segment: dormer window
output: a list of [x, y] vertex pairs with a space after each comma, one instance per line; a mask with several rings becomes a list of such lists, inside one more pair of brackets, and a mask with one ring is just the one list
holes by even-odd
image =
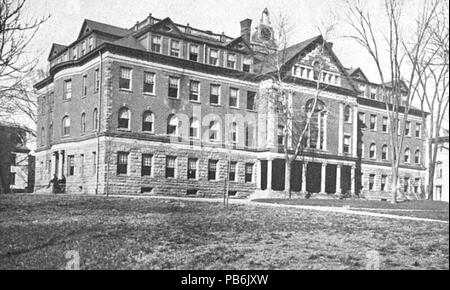
[[198, 45], [190, 44], [189, 53], [189, 60], [198, 62], [199, 49], [199, 47]]
[[152, 36], [151, 43], [151, 50], [152, 52], [161, 53], [161, 47], [162, 37], [160, 36]]
[[217, 66], [218, 64], [218, 50], [212, 49], [210, 51], [209, 60], [209, 64], [212, 65]]
[[236, 63], [236, 55], [234, 54], [228, 54], [227, 59], [227, 67], [233, 69], [235, 69]]
[[251, 70], [251, 66], [252, 62], [251, 58], [247, 57], [244, 57], [243, 64], [243, 71], [246, 72], [250, 72]]
[[180, 41], [176, 40], [171, 40], [170, 55], [174, 57], [180, 57]]

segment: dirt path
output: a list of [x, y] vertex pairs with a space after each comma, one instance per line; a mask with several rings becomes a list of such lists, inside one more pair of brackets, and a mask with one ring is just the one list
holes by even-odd
[[[293, 208], [326, 212], [332, 212], [346, 214], [384, 218], [402, 220], [404, 220], [444, 223], [448, 224], [448, 221], [439, 220], [395, 215], [384, 213], [378, 213], [367, 211], [360, 211], [363, 210], [368, 210], [389, 211], [392, 209], [374, 209], [333, 207], [316, 206], [296, 205], [271, 204], [267, 203], [255, 202], [250, 200], [230, 199], [229, 204], [264, 207], [285, 208]], [[213, 198], [194, 198], [180, 197], [158, 196], [143, 196], [121, 195], [110, 195], [110, 197], [118, 198], [155, 199], [160, 199], [180, 201], [187, 202], [192, 201], [199, 202], [203, 202], [224, 203], [223, 199]], [[416, 210], [408, 210], [412, 212]]]

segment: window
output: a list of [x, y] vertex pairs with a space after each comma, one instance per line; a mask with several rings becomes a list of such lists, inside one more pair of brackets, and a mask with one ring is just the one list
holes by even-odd
[[408, 147], [406, 150], [405, 148], [404, 161], [405, 163], [409, 163], [410, 161], [410, 150]]
[[386, 175], [382, 175], [381, 178], [381, 191], [385, 191], [386, 189], [387, 180], [387, 176]]
[[408, 136], [412, 136], [410, 135], [411, 133], [411, 122], [407, 121], [406, 123], [405, 130], [405, 135]]
[[212, 49], [210, 49], [209, 62], [210, 66], [211, 65], [217, 66], [218, 64], [218, 50]]
[[87, 75], [84, 75], [82, 79], [82, 96], [87, 96]]
[[200, 124], [198, 120], [194, 118], [191, 118], [190, 121], [190, 138], [199, 138]]
[[344, 121], [347, 122], [351, 122], [351, 117], [352, 111], [350, 106], [345, 106], [344, 111]]
[[230, 164], [229, 181], [235, 182], [236, 180], [237, 163], [238, 162], [231, 162]]
[[382, 132], [387, 133], [388, 131], [388, 119], [387, 117], [383, 117], [382, 122]]
[[443, 177], [443, 166], [442, 162], [438, 162], [436, 168], [437, 174], [436, 174], [438, 179], [442, 179]]
[[81, 134], [87, 133], [86, 132], [86, 114], [84, 113], [82, 113], [81, 118]]
[[421, 136], [421, 125], [420, 123], [416, 123], [416, 127], [415, 136], [418, 138], [422, 137]]
[[227, 67], [233, 69], [237, 68], [236, 67], [236, 55], [234, 54], [228, 54], [227, 57]]
[[369, 157], [372, 159], [376, 159], [376, 144], [374, 143], [373, 142], [370, 146], [369, 153]]
[[247, 123], [245, 125], [244, 131], [245, 129], [245, 146], [248, 147], [252, 146], [253, 142], [252, 141], [253, 134], [253, 129], [251, 125]]
[[148, 111], [146, 111], [145, 113], [144, 111], [142, 122], [142, 131], [147, 132], [153, 132], [154, 116], [152, 112]]
[[361, 112], [358, 114], [358, 115], [360, 123], [363, 125], [367, 124], [366, 123], [365, 118], [365, 113]]
[[199, 51], [199, 46], [197, 45], [191, 44], [189, 50], [189, 60], [194, 61], [198, 61]]
[[64, 90], [63, 94], [64, 98], [62, 99], [66, 100], [70, 100], [72, 96], [72, 81], [70, 80], [66, 80], [64, 83]]
[[95, 81], [94, 88], [95, 92], [98, 92], [100, 85], [100, 78], [99, 69], [96, 69], [94, 73], [94, 77]]
[[230, 132], [231, 134], [231, 142], [234, 144], [236, 144], [238, 139], [238, 132], [237, 123], [235, 122], [233, 122], [231, 128]]
[[129, 129], [130, 122], [130, 112], [127, 108], [123, 108], [119, 110], [118, 121], [118, 128], [121, 129]]
[[253, 166], [255, 166], [251, 163], [247, 163], [245, 166], [245, 183], [251, 183], [253, 180]]
[[344, 136], [344, 143], [343, 152], [347, 154], [351, 153], [350, 152], [351, 137], [349, 136]]
[[92, 152], [92, 169], [93, 175], [95, 175], [97, 170], [97, 156], [96, 152]]
[[216, 160], [209, 160], [208, 165], [208, 180], [216, 180], [217, 178], [217, 167], [218, 161]]
[[128, 161], [129, 153], [127, 152], [118, 152], [117, 155], [117, 175], [126, 175], [128, 171]]
[[375, 175], [376, 174], [370, 174], [369, 177], [369, 190], [373, 190], [374, 189]]
[[409, 182], [410, 184], [410, 179], [407, 177], [405, 177], [404, 180], [404, 186], [403, 184], [404, 188], [404, 192], [409, 192], [410, 185]]
[[382, 150], [382, 160], [388, 160], [388, 147], [387, 145], [383, 145]]
[[200, 82], [198, 81], [191, 80], [190, 83], [189, 87], [190, 89], [189, 99], [190, 101], [194, 101], [198, 102], [199, 100]]
[[170, 51], [170, 56], [176, 57], [180, 57], [180, 41], [176, 40], [171, 40]]
[[181, 79], [173, 77], [169, 77], [168, 92], [168, 97], [171, 98], [178, 98], [179, 88], [179, 80]]
[[153, 155], [151, 154], [142, 154], [142, 160], [141, 175], [144, 176], [151, 176], [152, 172], [152, 163]]
[[421, 162], [421, 154], [420, 150], [416, 150], [415, 155], [415, 162], [416, 164], [420, 164]]
[[75, 47], [72, 49], [73, 59], [76, 60], [78, 56], [77, 55], [77, 47]]
[[255, 104], [256, 92], [248, 91], [247, 94], [247, 109], [250, 110], [255, 110]]
[[377, 99], [376, 98], [376, 93], [371, 92], [370, 94], [370, 98], [373, 100]]
[[210, 104], [217, 105], [219, 105], [220, 101], [220, 85], [211, 85], [210, 90]]
[[166, 159], [166, 178], [175, 178], [176, 162], [176, 157], [171, 156], [167, 156]]
[[238, 106], [238, 104], [239, 90], [235, 88], [230, 88], [230, 92], [229, 105], [231, 107], [237, 108]]
[[188, 179], [197, 179], [197, 167], [198, 159], [190, 158], [188, 160]]
[[62, 121], [62, 136], [69, 136], [70, 134], [70, 118], [67, 116], [65, 116]]
[[91, 37], [89, 39], [89, 51], [91, 51], [94, 47], [94, 39], [95, 38]]
[[377, 116], [372, 114], [370, 116], [370, 130], [374, 130], [374, 131], [376, 130]]
[[85, 54], [87, 45], [86, 41], [83, 41], [81, 47], [81, 55], [83, 56]]
[[161, 47], [162, 37], [160, 36], [152, 36], [151, 43], [151, 49], [152, 51], [157, 53], [161, 53]]
[[74, 165], [75, 167], [74, 161], [74, 157], [73, 155], [69, 155], [68, 157], [67, 155], [67, 175], [69, 176], [73, 176], [74, 174]]
[[284, 145], [285, 133], [284, 131], [285, 129], [283, 125], [279, 125], [278, 128], [277, 134], [278, 140], [277, 138], [278, 145]]
[[10, 172], [9, 175], [9, 183], [12, 187], [13, 185], [14, 187], [16, 178], [16, 173], [12, 172]]
[[120, 68], [119, 87], [120, 89], [131, 90], [131, 85], [132, 71], [130, 68], [126, 68], [122, 67]]
[[98, 111], [96, 107], [93, 111], [93, 126], [94, 130], [97, 130], [98, 128]]
[[143, 88], [143, 92], [145, 93], [154, 94], [154, 84], [155, 74], [153, 73], [148, 72], [144, 72]]
[[209, 139], [211, 142], [215, 141], [219, 141], [220, 139], [220, 123], [217, 121], [212, 121], [210, 122], [209, 131]]
[[168, 119], [167, 132], [168, 135], [177, 136], [178, 136], [179, 121], [177, 117], [174, 115], [170, 115]]
[[80, 176], [84, 176], [84, 162], [85, 162], [84, 158], [84, 154], [81, 154], [80, 157], [81, 161], [80, 159]]
[[251, 66], [252, 62], [251, 58], [247, 57], [244, 57], [243, 62], [243, 71], [246, 72], [251, 72]]

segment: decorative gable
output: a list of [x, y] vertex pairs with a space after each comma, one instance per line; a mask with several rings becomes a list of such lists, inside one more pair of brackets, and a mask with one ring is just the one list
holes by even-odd
[[170, 18], [165, 18], [165, 19], [151, 26], [151, 30], [155, 32], [168, 33], [176, 35], [182, 35], [182, 33], [175, 24]]
[[236, 50], [241, 51], [244, 53], [251, 53], [252, 51], [250, 46], [241, 36], [233, 40], [229, 43], [227, 44], [227, 48], [233, 49]]

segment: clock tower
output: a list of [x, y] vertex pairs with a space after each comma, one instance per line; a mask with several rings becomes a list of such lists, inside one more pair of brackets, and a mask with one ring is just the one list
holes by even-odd
[[268, 48], [273, 48], [274, 46], [274, 30], [271, 24], [270, 15], [270, 14], [267, 8], [262, 12], [260, 23], [256, 28], [256, 30], [252, 36], [252, 43], [257, 45], [260, 46]]

